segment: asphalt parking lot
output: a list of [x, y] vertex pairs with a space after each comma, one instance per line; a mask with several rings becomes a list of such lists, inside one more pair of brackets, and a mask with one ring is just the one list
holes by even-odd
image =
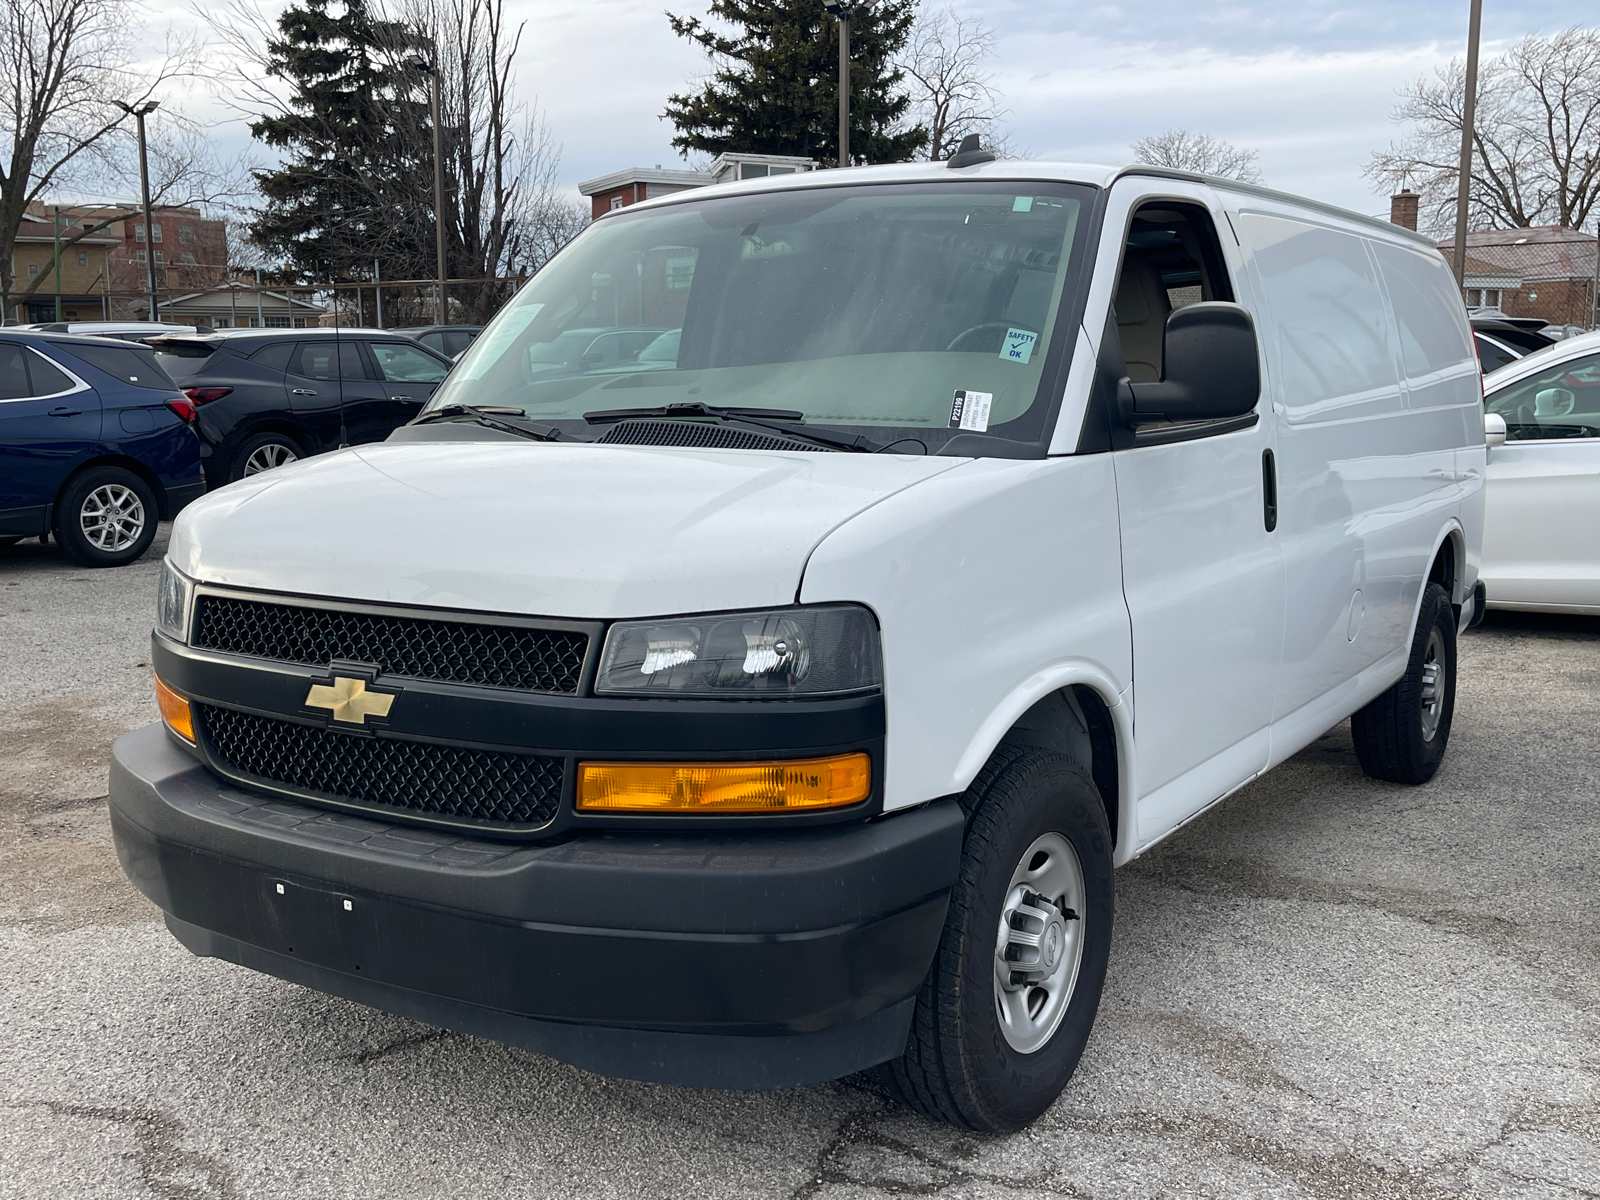
[[1065, 1095], [1031, 1130], [1005, 1139], [969, 1136], [896, 1110], [867, 1078], [771, 1095], [709, 1093], [598, 1078], [522, 1051], [431, 1029], [183, 951], [119, 872], [105, 816], [106, 760], [114, 737], [155, 718], [147, 637], [164, 533], [143, 562], [115, 571], [81, 570], [35, 542], [0, 551], [0, 1149], [0, 1197], [795, 1197], [1379, 1197], [1510, 1196], [1544, 1200], [1600, 1193], [1600, 620], [1498, 616], [1463, 639], [1453, 746], [1437, 780], [1415, 791], [1367, 781], [1356, 767], [1347, 728], [1340, 728], [1121, 872], [1110, 982], [1088, 1051]]

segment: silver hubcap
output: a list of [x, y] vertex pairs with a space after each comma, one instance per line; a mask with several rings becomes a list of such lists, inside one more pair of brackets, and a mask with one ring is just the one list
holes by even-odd
[[80, 511], [80, 527], [87, 541], [98, 550], [114, 553], [125, 550], [137, 542], [146, 526], [145, 508], [137, 493], [120, 484], [106, 484], [96, 488], [85, 498]]
[[1008, 883], [999, 924], [994, 959], [994, 991], [997, 1014], [1005, 1041], [1019, 1053], [1033, 1053], [1049, 1042], [1064, 1017], [1078, 978], [1083, 952], [1084, 881], [1081, 865], [1071, 844], [1059, 833], [1047, 833], [1034, 841], [1020, 859]]
[[248, 456], [242, 473], [247, 476], [278, 467], [297, 460], [298, 456], [292, 448], [282, 443], [269, 443], [259, 447]]
[[1421, 688], [1421, 725], [1424, 741], [1431, 741], [1438, 731], [1442, 715], [1447, 682], [1444, 640], [1436, 627], [1429, 634], [1422, 671]]

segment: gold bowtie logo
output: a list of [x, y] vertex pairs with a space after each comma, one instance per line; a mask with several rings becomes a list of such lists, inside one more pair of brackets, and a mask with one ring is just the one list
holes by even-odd
[[387, 717], [395, 698], [393, 694], [367, 692], [364, 680], [336, 676], [332, 686], [312, 685], [305, 701], [306, 706], [331, 710], [333, 720], [362, 725], [367, 716]]

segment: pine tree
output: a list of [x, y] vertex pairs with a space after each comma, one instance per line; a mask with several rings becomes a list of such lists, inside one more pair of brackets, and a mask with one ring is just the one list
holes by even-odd
[[[838, 25], [818, 0], [710, 0], [710, 15], [736, 31], [727, 36], [698, 18], [666, 14], [674, 33], [700, 44], [716, 67], [711, 79], [697, 93], [670, 95], [664, 115], [678, 130], [671, 143], [684, 154], [736, 152], [809, 156], [833, 165], [838, 160]], [[917, 0], [876, 0], [859, 5], [851, 24], [851, 162], [859, 163], [907, 162], [927, 141], [927, 131], [920, 126], [903, 127], [910, 102], [894, 60], [912, 32]]]
[[420, 263], [430, 262], [434, 214], [420, 207], [415, 179], [432, 176], [431, 148], [397, 135], [397, 124], [414, 131], [418, 114], [401, 111], [407, 106], [426, 105], [415, 97], [417, 81], [402, 77], [394, 51], [415, 37], [402, 25], [373, 18], [364, 0], [304, 0], [278, 17], [279, 38], [267, 46], [266, 72], [290, 83], [294, 90], [283, 110], [252, 123], [252, 136], [288, 154], [280, 169], [255, 175], [266, 203], [250, 228], [251, 241], [282, 258], [304, 282], [322, 282], [370, 267], [375, 257], [382, 260], [385, 278], [409, 278]]

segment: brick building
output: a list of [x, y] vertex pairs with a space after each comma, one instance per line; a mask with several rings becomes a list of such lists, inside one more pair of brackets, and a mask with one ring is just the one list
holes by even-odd
[[[61, 251], [61, 271], [59, 280], [52, 278], [56, 236], [52, 213], [47, 215], [25, 212], [11, 253], [15, 292], [22, 292], [33, 280], [44, 279], [38, 291], [15, 310], [0, 315], [24, 323], [57, 320], [56, 302], [58, 285], [61, 297], [61, 318], [65, 320], [100, 320], [112, 315], [109, 293], [110, 261], [119, 240], [107, 231], [84, 238]], [[70, 220], [63, 209], [61, 232], [65, 238]]]
[[705, 171], [638, 167], [624, 169], [579, 183], [579, 192], [590, 198], [592, 217], [645, 200], [712, 184], [815, 170], [819, 162], [805, 157], [729, 153], [719, 156]]
[[[147, 255], [153, 251], [158, 301], [224, 284], [228, 277], [228, 253], [224, 221], [205, 217], [195, 206], [156, 208], [152, 214], [151, 245], [146, 245], [144, 220], [137, 204], [130, 202], [113, 204], [61, 206], [63, 220], [89, 228], [111, 218], [110, 223], [91, 236], [113, 240], [107, 263], [107, 302], [110, 319], [148, 319]], [[50, 214], [36, 205], [32, 213], [48, 221]]]
[[[1463, 283], [1469, 308], [1497, 309], [1512, 317], [1535, 317], [1554, 324], [1596, 327], [1596, 237], [1558, 225], [1537, 227], [1468, 232], [1467, 239], [1468, 268]], [[1453, 256], [1454, 239], [1439, 244], [1446, 257]]]

